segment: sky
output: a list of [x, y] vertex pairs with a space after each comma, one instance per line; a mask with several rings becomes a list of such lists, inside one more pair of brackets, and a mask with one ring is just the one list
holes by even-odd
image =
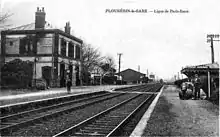
[[[146, 74], [147, 72], [155, 74], [157, 78], [169, 79], [174, 77], [184, 66], [206, 64], [211, 62], [211, 52], [210, 43], [207, 43], [207, 34], [220, 34], [220, 7], [219, 9], [220, 1], [218, 0], [0, 0], [0, 13], [4, 13], [8, 12], [14, 14], [9, 18], [8, 23], [14, 27], [34, 22], [35, 18], [35, 14], [37, 7], [44, 7], [46, 14], [46, 20], [55, 27], [63, 30], [66, 22], [70, 22], [72, 34], [90, 44], [101, 51], [102, 55], [108, 55], [113, 56], [117, 65], [118, 63], [118, 57], [117, 53], [122, 53], [121, 60], [121, 70], [129, 68], [137, 70], [140, 65], [140, 71]], [[105, 12], [111, 9], [132, 9], [137, 10], [145, 9], [149, 12], [142, 13], [114, 12]], [[214, 42], [215, 60], [219, 63], [220, 42]], [[189, 11], [186, 13], [171, 13], [170, 10], [180, 10]], [[167, 13], [163, 13], [153, 12], [160, 10], [167, 10]]]

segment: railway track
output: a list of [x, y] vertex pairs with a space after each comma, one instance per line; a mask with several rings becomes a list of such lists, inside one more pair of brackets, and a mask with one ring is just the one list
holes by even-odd
[[23, 115], [32, 113], [37, 112], [39, 112], [51, 109], [58, 107], [61, 107], [67, 105], [71, 105], [71, 104], [80, 102], [85, 101], [91, 99], [97, 98], [99, 97], [103, 97], [111, 94], [112, 93], [104, 92], [106, 93], [92, 95], [90, 96], [86, 96], [82, 98], [78, 99], [67, 100], [65, 101], [56, 102], [52, 104], [45, 104], [36, 106], [31, 109], [26, 109], [20, 110], [20, 111], [16, 113], [17, 112], [9, 113], [11, 112], [1, 114], [0, 120], [4, 120], [3, 121], [5, 120], [3, 119], [10, 118]]
[[[38, 127], [48, 125], [54, 125], [54, 123], [52, 124], [48, 121], [56, 121], [57, 118], [62, 121], [63, 114], [65, 119], [70, 115], [74, 115], [75, 111], [80, 114], [82, 114], [78, 120], [73, 119], [73, 123], [68, 124], [70, 120], [64, 122], [67, 126], [60, 128], [54, 130], [49, 128], [47, 129], [52, 133], [41, 133], [37, 134], [41, 136], [43, 135], [50, 136], [54, 135], [57, 136], [69, 135], [67, 136], [77, 136], [81, 135], [86, 137], [88, 132], [89, 135], [95, 135], [107, 136], [118, 135], [118, 129], [121, 129], [122, 126], [132, 119], [133, 116], [137, 114], [144, 105], [152, 100], [155, 94], [137, 94], [115, 93], [111, 93], [107, 92], [105, 93], [91, 96], [73, 100], [69, 100], [64, 102], [48, 106], [39, 106], [32, 110], [26, 110], [22, 112], [11, 114], [5, 115], [0, 118], [0, 128], [1, 136], [15, 136], [19, 135], [24, 136], [25, 134], [28, 136], [36, 136], [36, 134], [27, 134], [22, 133], [29, 127], [33, 130]], [[139, 87], [129, 88], [128, 92], [132, 90], [135, 91], [149, 92], [151, 91], [155, 92], [161, 88], [161, 85], [152, 86], [142, 85]], [[93, 108], [99, 107], [95, 113], [92, 111], [90, 116], [83, 116], [89, 107], [90, 106]], [[111, 105], [108, 107], [108, 102], [113, 99], [117, 102], [109, 104], [116, 104], [118, 102], [122, 102], [112, 107]], [[111, 134], [106, 134], [104, 128], [112, 132]], [[66, 131], [67, 128], [72, 130], [63, 134], [62, 132]], [[100, 102], [106, 102], [107, 104], [99, 105], [94, 104], [100, 104]], [[102, 121], [97, 126], [97, 119]], [[73, 125], [75, 124], [74, 128], [69, 128], [69, 125]], [[116, 98], [123, 97], [124, 94], [124, 99], [121, 100]], [[105, 109], [102, 109], [102, 106], [105, 106]], [[133, 97], [128, 99], [127, 99], [128, 97]], [[91, 132], [88, 131], [91, 128]], [[113, 132], [113, 128], [116, 130]], [[93, 121], [95, 123], [93, 126]], [[128, 100], [122, 101], [126, 99]], [[111, 124], [115, 122], [115, 124]], [[91, 127], [95, 127], [94, 129]], [[92, 132], [93, 130], [96, 132]], [[89, 118], [86, 120], [84, 119]]]
[[84, 94], [74, 95], [69, 95], [57, 97], [44, 99], [36, 100], [32, 101], [24, 102], [13, 104], [6, 105], [4, 106], [0, 106], [1, 113], [1, 117], [8, 115], [10, 115], [21, 112], [30, 110], [37, 109], [42, 107], [49, 106], [66, 102], [89, 97], [95, 96], [108, 93], [109, 92], [103, 91], [99, 92], [96, 92]]
[[144, 105], [146, 103], [151, 99], [154, 95], [139, 94], [134, 97], [128, 99], [110, 108], [99, 113], [92, 117], [85, 120], [80, 123], [69, 128], [53, 136], [53, 137], [64, 136], [118, 136], [120, 133], [120, 131], [123, 127], [129, 120], [133, 118], [133, 117]]
[[152, 83], [150, 84], [146, 84], [138, 86], [130, 87], [123, 88], [114, 90], [117, 91], [133, 92], [153, 92], [158, 91], [158, 89], [162, 87], [162, 84], [158, 83], [154, 84]]
[[72, 101], [68, 101], [63, 103], [57, 104], [50, 106], [43, 107], [36, 109], [26, 111], [10, 115], [8, 115], [1, 117], [0, 118], [1, 123], [0, 124], [0, 131], [3, 135], [8, 133], [18, 128], [21, 128], [30, 124], [56, 116], [60, 115], [63, 113], [67, 113], [74, 110], [83, 108], [87, 106], [92, 105], [99, 102], [106, 100], [123, 95], [124, 94], [116, 94], [106, 93], [104, 94], [98, 95], [91, 97], [89, 97]]

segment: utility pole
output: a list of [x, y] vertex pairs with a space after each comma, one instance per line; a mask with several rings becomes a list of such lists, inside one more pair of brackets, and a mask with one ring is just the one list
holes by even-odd
[[[120, 72], [121, 64], [121, 57], [122, 53], [118, 53], [119, 59], [119, 70], [118, 74], [119, 72], [119, 78], [121, 76]], [[122, 80], [121, 79], [121, 81], [122, 81]]]
[[140, 72], [140, 65], [138, 65], [138, 72]]
[[213, 41], [220, 41], [220, 40], [215, 40], [217, 39], [214, 40], [213, 38], [219, 38], [219, 34], [214, 34], [216, 35], [212, 34], [208, 34], [210, 35], [207, 35], [207, 42], [210, 42], [211, 44], [211, 57], [212, 63], [216, 62], [214, 60], [214, 52]]
[[174, 75], [174, 79], [176, 82], [176, 75]]
[[211, 37], [211, 53], [212, 63], [214, 63], [214, 54], [213, 41], [213, 37]]

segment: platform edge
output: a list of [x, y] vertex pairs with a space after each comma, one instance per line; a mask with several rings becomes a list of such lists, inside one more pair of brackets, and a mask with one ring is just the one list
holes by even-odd
[[164, 88], [164, 85], [160, 90], [160, 91], [149, 107], [142, 117], [141, 119], [135, 128], [132, 132], [130, 136], [131, 137], [135, 137], [139, 136], [138, 137], [143, 135], [144, 131], [144, 130], [146, 127], [148, 121], [155, 107], [162, 92]]

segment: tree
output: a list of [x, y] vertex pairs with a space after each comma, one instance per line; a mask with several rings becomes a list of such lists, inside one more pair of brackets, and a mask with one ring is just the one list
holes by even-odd
[[1, 14], [0, 12], [0, 30], [4, 29], [12, 25], [8, 24], [4, 24], [8, 21], [9, 17], [10, 17], [14, 14], [8, 13]]
[[84, 84], [89, 85], [90, 81], [90, 75], [92, 74], [90, 74], [100, 63], [103, 59], [103, 57], [101, 57], [101, 54], [98, 49], [96, 49], [89, 44], [84, 43], [82, 46], [82, 61], [81, 59], [82, 63], [82, 79], [83, 83], [86, 83]]
[[[6, 13], [4, 14], [0, 12], [0, 34], [1, 34], [1, 30], [3, 30], [10, 26], [11, 25], [7, 25], [5, 24], [9, 17], [13, 15], [9, 13]], [[1, 79], [2, 75], [2, 70], [0, 73], [0, 83], [2, 83], [2, 77]], [[2, 57], [0, 60], [0, 67], [1, 69], [3, 65], [2, 62]], [[1, 36], [0, 37], [0, 51], [1, 49]]]
[[108, 74], [110, 76], [114, 76], [114, 74], [116, 71], [115, 66], [115, 62], [113, 58], [114, 57], [108, 56], [104, 57], [104, 58], [102, 62], [101, 61], [99, 65], [101, 69], [100, 74], [101, 74], [100, 81], [100, 85], [102, 84], [102, 80], [104, 76]]

